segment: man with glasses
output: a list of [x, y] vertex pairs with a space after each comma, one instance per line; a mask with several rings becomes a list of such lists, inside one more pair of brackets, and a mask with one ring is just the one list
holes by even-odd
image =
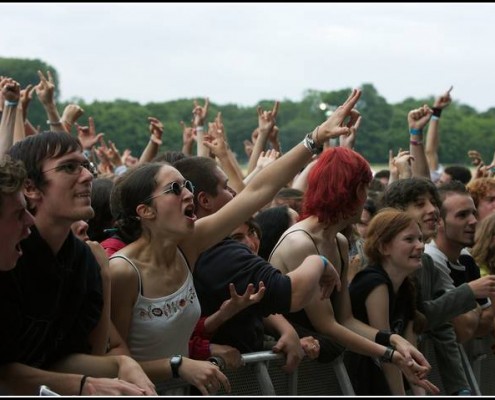
[[10, 329], [2, 329], [0, 362], [18, 362], [37, 367], [45, 367], [71, 353], [106, 354], [110, 327], [109, 312], [109, 280], [108, 261], [102, 248], [95, 242], [84, 243], [75, 237], [71, 230], [72, 222], [93, 218], [94, 214], [91, 204], [92, 175], [90, 164], [83, 154], [80, 142], [66, 133], [43, 132], [16, 143], [9, 151], [11, 158], [24, 162], [27, 172], [27, 179], [24, 190], [28, 208], [35, 217], [31, 235], [22, 242], [23, 251], [16, 268], [3, 274], [0, 284], [0, 296], [3, 304], [10, 304], [9, 314], [3, 316], [3, 325]]
[[[0, 299], [3, 320], [0, 335], [0, 386], [15, 395], [36, 394], [40, 385], [47, 385], [61, 394], [133, 395], [156, 394], [153, 385], [137, 362], [126, 356], [109, 356], [101, 357], [71, 352], [78, 347], [68, 343], [81, 327], [77, 325], [77, 318], [84, 318], [85, 312], [75, 306], [77, 298], [81, 299], [84, 290], [70, 291], [74, 287], [86, 286], [85, 282], [69, 279], [74, 272], [61, 269], [71, 269], [69, 262], [71, 250], [81, 247], [76, 239], [68, 235], [60, 251], [51, 257], [57, 259], [55, 263], [46, 264], [42, 261], [50, 258], [50, 245], [54, 243], [55, 236], [50, 233], [63, 225], [49, 218], [45, 208], [32, 204], [38, 226], [32, 226], [35, 221], [27, 209], [26, 200], [23, 194], [27, 176], [23, 163], [6, 156], [0, 161]], [[57, 171], [70, 175], [76, 180], [83, 171], [86, 161], [74, 160], [61, 162], [49, 172]], [[44, 194], [48, 194], [55, 184], [41, 178]], [[112, 377], [119, 376], [122, 380], [88, 377], [84, 373]], [[41, 138], [36, 144], [49, 143]], [[61, 141], [53, 140], [52, 149]], [[50, 153], [49, 146], [39, 147]], [[35, 238], [33, 242], [29, 237], [32, 230]], [[61, 145], [58, 149], [61, 155], [65, 146]], [[88, 248], [85, 258], [92, 258]], [[48, 280], [54, 280], [50, 287], [46, 284]], [[70, 163], [74, 166], [57, 168]], [[40, 162], [40, 170], [46, 164]], [[27, 186], [34, 184], [31, 178]], [[68, 310], [67, 315], [59, 310]], [[81, 210], [79, 214], [90, 214]], [[79, 300], [79, 304], [84, 304], [84, 300]], [[75, 263], [75, 269], [81, 266]], [[57, 181], [64, 181], [62, 176]], [[85, 253], [81, 250], [76, 255]], [[62, 137], [70, 137], [64, 133]]]

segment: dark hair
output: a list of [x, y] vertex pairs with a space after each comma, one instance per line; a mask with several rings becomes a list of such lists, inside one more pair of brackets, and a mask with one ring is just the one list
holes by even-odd
[[119, 236], [127, 243], [134, 241], [142, 234], [142, 227], [136, 209], [139, 204], [144, 204], [146, 199], [151, 196], [157, 185], [156, 176], [165, 163], [146, 163], [130, 169], [123, 174], [115, 181], [110, 200], [112, 214], [116, 220], [116, 226], [119, 230]]
[[381, 207], [391, 207], [404, 210], [411, 204], [415, 202], [421, 195], [430, 194], [433, 204], [437, 206], [440, 210], [441, 205], [441, 201], [436, 187], [431, 180], [424, 178], [408, 178], [395, 181], [388, 185], [381, 199]]
[[212, 196], [216, 196], [218, 193], [217, 187], [219, 183], [217, 175], [215, 173], [218, 167], [216, 162], [211, 157], [191, 156], [176, 161], [173, 165], [183, 176], [185, 179], [190, 180], [193, 184], [195, 189], [194, 194], [195, 209], [199, 199], [197, 197], [200, 192], [205, 192]]
[[298, 189], [294, 188], [285, 187], [280, 189], [273, 199], [272, 204], [281, 205], [285, 204], [297, 211], [299, 214], [301, 211], [304, 192]]
[[107, 238], [108, 234], [104, 233], [104, 229], [113, 227], [113, 219], [110, 207], [110, 195], [114, 184], [112, 179], [105, 178], [98, 178], [93, 180], [91, 196], [91, 205], [95, 212], [94, 217], [88, 221], [88, 228], [87, 233], [90, 240], [101, 242]]
[[256, 214], [255, 219], [261, 229], [262, 235], [262, 240], [261, 238], [258, 254], [266, 260], [268, 260], [272, 250], [284, 232], [289, 228], [290, 216], [287, 205], [283, 205], [281, 206], [271, 207], [267, 209], [263, 210]]
[[385, 178], [389, 179], [390, 177], [390, 170], [386, 169], [382, 169], [375, 173], [376, 174], [372, 177], [376, 179]]
[[317, 217], [319, 222], [327, 224], [336, 222], [340, 218], [346, 219], [355, 213], [358, 205], [364, 203], [365, 198], [358, 198], [357, 191], [361, 184], [367, 184], [371, 181], [372, 176], [369, 164], [360, 154], [346, 147], [334, 147], [324, 151], [308, 175], [308, 185], [304, 197], [301, 220], [313, 215]]
[[82, 146], [78, 139], [64, 132], [58, 132], [47, 131], [29, 136], [13, 145], [7, 153], [14, 159], [21, 160], [24, 164], [27, 172], [27, 176], [33, 183], [36, 188], [41, 189], [46, 182], [41, 169], [43, 161], [53, 158], [58, 158], [68, 153], [76, 151], [83, 151]]
[[452, 166], [445, 167], [444, 172], [452, 177], [452, 180], [456, 180], [462, 182], [463, 184], [467, 184], [471, 179], [472, 177], [470, 169], [464, 166], [460, 165], [452, 165]]
[[187, 155], [182, 152], [178, 151], [174, 151], [168, 150], [170, 151], [165, 151], [158, 154], [150, 161], [153, 162], [163, 162], [168, 163], [172, 165], [173, 164], [177, 161], [184, 158], [188, 157]]
[[[466, 187], [463, 183], [459, 181], [454, 180], [447, 183], [438, 186], [438, 193], [441, 200], [443, 202], [447, 196], [448, 193], [452, 193], [457, 194], [469, 196], [471, 197], [471, 195]], [[446, 216], [446, 210], [444, 207], [440, 207], [440, 216], [444, 219]]]
[[22, 190], [25, 181], [27, 177], [27, 174], [22, 161], [18, 160], [13, 160], [10, 156], [6, 155], [0, 160], [0, 208], [3, 204], [3, 196], [8, 195], [14, 194]]

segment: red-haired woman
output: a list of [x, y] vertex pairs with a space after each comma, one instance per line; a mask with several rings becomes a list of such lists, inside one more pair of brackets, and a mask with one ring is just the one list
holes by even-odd
[[[397, 334], [387, 335], [355, 318], [352, 312], [347, 280], [347, 271], [349, 260], [347, 239], [339, 232], [349, 225], [359, 221], [368, 191], [368, 185], [372, 178], [370, 167], [367, 161], [358, 153], [345, 147], [335, 147], [324, 151], [308, 176], [308, 185], [303, 201], [303, 207], [300, 221], [288, 229], [282, 236], [271, 255], [270, 262], [284, 273], [289, 273], [306, 257], [311, 254], [319, 254], [329, 259], [340, 274], [341, 278], [341, 290], [333, 293], [330, 299], [321, 300], [316, 293], [311, 302], [301, 311], [287, 315], [288, 319], [293, 323], [300, 336], [312, 335], [320, 341], [320, 361], [327, 362], [339, 356], [345, 348], [357, 353], [382, 359], [398, 366], [410, 380], [430, 391], [436, 392], [437, 388], [424, 378], [427, 368], [417, 368], [417, 374], [411, 373], [410, 365], [412, 359], [418, 360], [420, 365], [428, 365], [424, 357], [413, 345]], [[387, 346], [375, 342], [376, 339]]]

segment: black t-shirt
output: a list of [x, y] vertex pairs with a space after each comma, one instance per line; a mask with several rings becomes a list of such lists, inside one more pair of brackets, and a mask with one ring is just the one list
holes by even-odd
[[203, 316], [207, 316], [216, 312], [224, 301], [230, 298], [229, 283], [234, 283], [238, 294], [243, 294], [250, 282], [256, 286], [262, 280], [266, 288], [265, 294], [262, 300], [242, 311], [226, 322], [217, 330], [211, 339], [212, 343], [229, 345], [235, 347], [242, 353], [263, 350], [263, 343], [264, 331], [262, 318], [275, 313], [285, 314], [290, 310], [291, 298], [291, 287], [290, 278], [284, 275], [261, 257], [254, 255], [247, 246], [237, 241], [227, 238], [201, 254], [196, 263], [193, 274], [195, 287], [201, 306]]
[[[349, 287], [353, 314], [355, 318], [369, 325], [367, 310], [365, 302], [371, 291], [380, 285], [385, 284], [387, 285], [389, 297], [389, 319], [391, 331], [398, 334], [403, 335], [408, 322], [412, 320], [414, 316], [413, 300], [409, 292], [406, 281], [400, 286], [397, 296], [393, 291], [392, 283], [389, 277], [382, 267], [373, 265], [367, 267], [356, 274]], [[345, 362], [352, 384], [357, 395], [391, 395], [390, 390], [380, 366], [375, 359], [370, 357], [351, 352], [345, 353]]]
[[89, 353], [91, 349], [88, 340], [88, 336], [100, 319], [103, 303], [103, 294], [100, 267], [88, 246], [70, 233], [58, 254], [54, 255], [48, 245], [33, 225], [31, 235], [21, 243], [23, 254], [13, 270], [6, 272], [0, 272], [0, 305], [2, 320], [0, 331], [0, 363], [19, 362], [35, 367], [43, 367], [67, 355], [74, 353]]

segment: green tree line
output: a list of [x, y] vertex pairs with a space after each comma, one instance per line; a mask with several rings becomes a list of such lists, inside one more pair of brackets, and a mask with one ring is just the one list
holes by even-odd
[[[189, 124], [192, 116], [193, 99], [180, 99], [166, 102], [141, 104], [137, 102], [121, 99], [109, 102], [96, 101], [89, 103], [76, 97], [67, 102], [57, 102], [60, 114], [68, 103], [76, 103], [86, 111], [79, 123], [84, 124], [88, 116], [94, 116], [97, 132], [105, 132], [105, 139], [114, 141], [120, 150], [130, 148], [134, 155], [139, 155], [149, 139], [147, 116], [153, 116], [160, 119], [165, 125], [162, 150], [180, 150], [182, 146], [182, 132], [180, 121]], [[397, 152], [399, 148], [406, 149], [409, 145], [407, 115], [410, 110], [425, 104], [432, 106], [434, 97], [420, 99], [408, 98], [399, 103], [390, 104], [382, 97], [371, 83], [362, 83], [362, 95], [357, 107], [363, 117], [355, 148], [372, 163], [388, 163], [388, 149]], [[481, 114], [468, 105], [454, 101], [443, 113], [441, 117], [439, 159], [444, 164], [459, 163], [469, 165], [467, 151], [471, 149], [478, 150], [486, 161], [491, 162], [495, 149], [495, 106]], [[289, 149], [301, 140], [303, 135], [326, 118], [325, 112], [318, 107], [322, 103], [337, 106], [344, 101], [352, 88], [348, 87], [331, 92], [307, 90], [300, 102], [282, 99], [277, 121], [283, 150]], [[251, 138], [251, 134], [258, 124], [256, 108], [258, 104], [266, 109], [272, 108], [275, 99], [263, 99], [257, 104], [249, 107], [243, 107], [233, 104], [216, 104], [211, 97], [208, 119], [212, 120], [220, 110], [223, 118], [230, 146], [237, 155], [240, 162], [247, 162], [243, 141]], [[18, 81], [22, 88], [39, 82], [37, 71], [51, 71], [57, 86], [56, 97], [63, 82], [59, 82], [58, 74], [55, 68], [40, 60], [0, 58], [0, 76], [9, 76]], [[39, 101], [33, 98], [29, 110], [28, 117], [32, 124], [48, 130], [45, 113]]]

